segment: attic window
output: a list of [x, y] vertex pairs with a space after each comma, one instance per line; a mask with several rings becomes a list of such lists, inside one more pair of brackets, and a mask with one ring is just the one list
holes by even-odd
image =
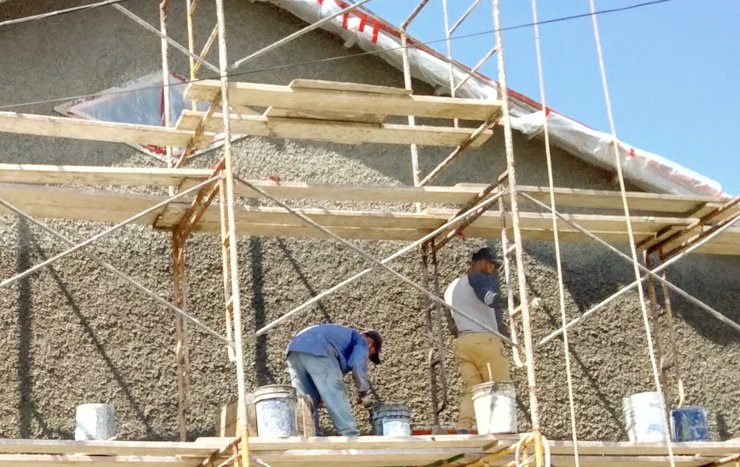
[[[164, 126], [164, 97], [161, 71], [150, 74], [121, 84], [121, 85], [98, 92], [92, 97], [86, 97], [67, 102], [54, 107], [55, 111], [66, 116], [91, 120]], [[184, 99], [185, 79], [171, 72], [171, 127], [175, 126], [182, 110], [191, 108], [191, 102]], [[164, 147], [149, 145], [131, 145], [135, 148], [166, 163], [166, 152]], [[193, 151], [191, 158], [223, 144], [222, 135], [218, 135], [212, 144], [204, 149]], [[198, 103], [197, 111], [207, 111], [208, 103]], [[182, 153], [182, 148], [175, 148], [172, 154], [176, 157]]]

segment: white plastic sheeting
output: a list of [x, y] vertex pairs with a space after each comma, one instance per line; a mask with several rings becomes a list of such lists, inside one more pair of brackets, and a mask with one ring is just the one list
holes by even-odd
[[[682, 195], [695, 195], [724, 197], [721, 186], [718, 182], [704, 176], [660, 156], [628, 145], [619, 140], [618, 147], [624, 177], [643, 189]], [[547, 117], [548, 130], [553, 144], [588, 162], [609, 170], [615, 170], [616, 166], [612, 135], [594, 130], [582, 124], [551, 111]], [[536, 136], [543, 133], [545, 120], [542, 110], [521, 116], [512, 118], [512, 127], [529, 136]]]
[[[618, 144], [624, 176], [635, 185], [650, 191], [686, 195], [712, 196], [718, 198], [728, 197], [722, 191], [720, 183], [660, 156], [631, 146], [620, 141]], [[325, 24], [323, 28], [341, 37], [348, 48], [355, 45], [367, 51], [379, 52], [378, 56], [397, 68], [402, 69], [401, 41], [398, 28], [393, 26], [359, 7], [351, 12], [340, 16]], [[611, 134], [597, 131], [555, 112], [550, 112], [547, 118], [549, 135], [553, 144], [588, 162], [609, 170], [616, 170]], [[449, 93], [449, 63], [445, 56], [425, 46], [409, 48], [409, 59], [412, 76], [433, 86], [436, 93]], [[350, 5], [342, 0], [261, 0], [270, 2], [288, 11], [310, 24], [337, 13]], [[532, 137], [542, 134], [544, 123], [542, 112], [536, 110], [538, 104], [510, 94], [512, 109], [512, 128]], [[497, 82], [480, 75], [474, 75], [456, 92], [456, 96], [483, 99], [496, 99], [498, 95]], [[454, 62], [453, 70], [455, 83], [462, 81], [470, 72], [464, 65]], [[414, 38], [408, 38], [412, 44], [419, 44]]]
[[[359, 7], [347, 14], [346, 25], [344, 15], [340, 15], [324, 25], [323, 29], [338, 35], [344, 40], [344, 45], [349, 48], [355, 45], [367, 51], [382, 51], [377, 55], [398, 69], [402, 69], [403, 64], [401, 40], [398, 35], [388, 33], [398, 29]], [[431, 85], [439, 92], [449, 93], [449, 64], [444, 56], [436, 56], [428, 51], [409, 47], [409, 60], [412, 76]], [[270, 2], [290, 12], [304, 21], [310, 24], [338, 13], [351, 4], [342, 1], [330, 0], [260, 0]], [[473, 75], [456, 94], [459, 97], [486, 99], [496, 95], [496, 91], [487, 80]], [[460, 66], [453, 68], [454, 79], [457, 84], [469, 75], [467, 71]]]
[[[97, 92], [94, 96], [89, 96], [62, 103], [54, 107], [55, 111], [66, 116], [91, 120], [160, 126], [164, 124], [164, 103], [161, 70], [123, 83], [117, 86]], [[174, 73], [170, 73], [170, 107], [171, 115], [175, 116], [170, 126], [175, 127], [177, 117], [186, 109], [190, 109], [190, 103], [184, 96], [186, 79]], [[135, 148], [166, 163], [166, 148], [161, 146], [132, 144]], [[224, 136], [219, 133], [211, 144], [206, 148], [193, 151], [189, 158], [195, 157], [222, 145]], [[207, 111], [208, 103], [197, 103], [198, 111]], [[172, 154], [177, 157], [182, 154], [183, 149], [175, 148]], [[234, 135], [233, 139], [237, 139], [240, 135]]]

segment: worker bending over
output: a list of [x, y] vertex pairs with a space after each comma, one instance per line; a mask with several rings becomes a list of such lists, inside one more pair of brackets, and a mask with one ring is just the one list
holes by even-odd
[[380, 364], [379, 355], [383, 341], [380, 333], [374, 330], [367, 330], [361, 333], [352, 328], [334, 324], [322, 324], [306, 328], [293, 337], [287, 348], [287, 364], [292, 386], [302, 395], [308, 395], [312, 403], [312, 412], [317, 435], [319, 431], [319, 421], [318, 412], [319, 404], [323, 402], [339, 435], [354, 437], [359, 435], [344, 383], [343, 378], [351, 370], [358, 393], [358, 402], [367, 407], [371, 404], [369, 394], [371, 388], [368, 375], [368, 359], [375, 364]]
[[[489, 380], [489, 364], [494, 382], [510, 381], [510, 372], [502, 341], [487, 329], [453, 310], [452, 316], [459, 332], [453, 346], [454, 355], [459, 367], [464, 386], [464, 391], [460, 405], [457, 427], [458, 433], [469, 432], [475, 425], [475, 417], [472, 399], [472, 387]], [[498, 332], [496, 313], [494, 303], [500, 294], [499, 286], [495, 274], [501, 264], [489, 248], [482, 248], [473, 254], [471, 263], [466, 273], [452, 282], [447, 288], [444, 295], [445, 300], [448, 304]]]

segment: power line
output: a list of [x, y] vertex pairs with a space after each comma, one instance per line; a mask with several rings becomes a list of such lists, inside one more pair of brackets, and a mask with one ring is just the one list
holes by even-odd
[[[307, 66], [372, 55], [378, 55], [384, 53], [403, 49], [402, 45], [378, 50], [336, 56], [302, 62], [297, 62], [237, 72], [227, 73], [226, 77], [236, 77], [265, 72], [282, 70], [296, 67]], [[671, 2], [676, 0], [653, 0], [651, 1], [620, 7], [569, 16], [499, 28], [503, 32], [546, 24], [550, 24], [599, 15], [608, 14], [646, 7], [658, 4]], [[96, 97], [103, 94], [94, 93], [81, 95], [71, 96], [12, 104], [0, 105], [0, 110], [36, 105], [57, 103], [72, 100]], [[162, 89], [162, 85], [145, 87], [107, 92], [103, 95], [124, 94], [150, 89]], [[496, 29], [483, 31], [451, 37], [451, 41], [486, 35], [496, 33]], [[219, 74], [207, 77], [190, 80], [179, 83], [170, 84], [169, 87], [176, 87], [211, 79], [220, 79]], [[88, 8], [127, 1], [130, 0], [107, 0], [109, 1], [84, 6]], [[443, 42], [447, 39], [434, 39], [420, 44], [427, 45]], [[72, 10], [78, 10], [83, 7], [76, 7], [75, 9], [61, 10], [66, 13]], [[411, 45], [406, 48], [416, 48]], [[6, 23], [0, 23], [1, 27]]]

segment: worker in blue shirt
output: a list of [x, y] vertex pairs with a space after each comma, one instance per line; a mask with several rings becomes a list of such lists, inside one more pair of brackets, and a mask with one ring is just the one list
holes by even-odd
[[317, 435], [319, 431], [318, 409], [320, 402], [324, 404], [336, 429], [340, 435], [354, 437], [359, 435], [344, 383], [343, 378], [351, 370], [358, 393], [358, 402], [368, 408], [370, 401], [370, 386], [367, 363], [368, 359], [375, 364], [380, 364], [379, 355], [383, 341], [379, 331], [367, 330], [361, 333], [352, 328], [334, 324], [322, 324], [306, 328], [293, 337], [287, 348], [287, 364], [292, 386], [296, 388], [298, 394], [308, 395], [311, 399], [314, 422]]

